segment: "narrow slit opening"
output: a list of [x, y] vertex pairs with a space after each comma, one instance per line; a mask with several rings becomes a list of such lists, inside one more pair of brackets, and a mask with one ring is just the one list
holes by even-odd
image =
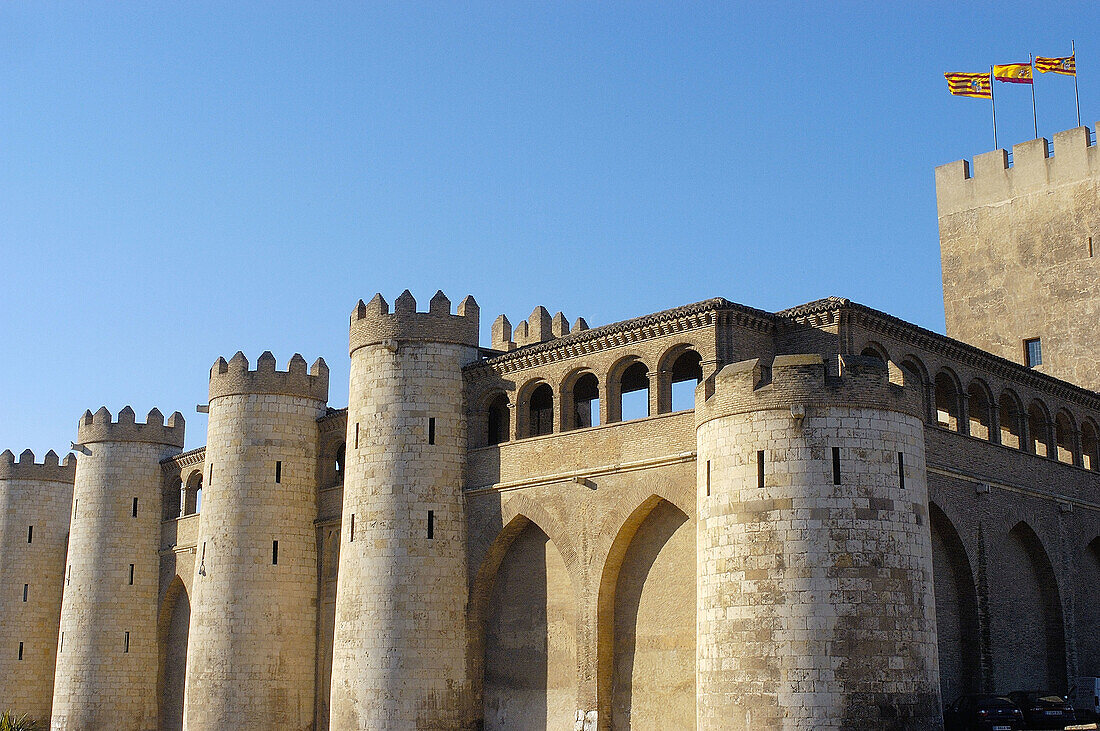
[[273, 540], [272, 547], [272, 565], [277, 565], [279, 556], [279, 544], [278, 540]]
[[832, 447], [832, 477], [834, 485], [841, 485], [841, 472], [840, 447]]
[[764, 450], [759, 450], [757, 453], [757, 482], [758, 488], [763, 488], [765, 485], [765, 454]]
[[427, 514], [427, 539], [434, 539], [434, 511], [428, 509]]
[[281, 483], [281, 461], [276, 461], [275, 468], [275, 483]]
[[899, 484], [899, 488], [904, 489], [905, 487], [904, 460], [904, 456], [902, 452], [898, 452], [897, 457], [898, 470]]
[[435, 444], [436, 428], [435, 429], [436, 423], [434, 417], [429, 417], [428, 422], [428, 442], [431, 446]]

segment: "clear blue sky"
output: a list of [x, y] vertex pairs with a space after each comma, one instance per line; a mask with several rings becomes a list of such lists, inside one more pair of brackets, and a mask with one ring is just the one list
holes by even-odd
[[[456, 302], [470, 292], [482, 306], [484, 334], [501, 311], [518, 323], [538, 304], [599, 325], [718, 295], [772, 311], [831, 294], [846, 296], [941, 332], [943, 321], [932, 167], [992, 149], [989, 102], [949, 97], [942, 72], [987, 70], [989, 64], [1066, 53], [1077, 38], [1083, 123], [1100, 118], [1100, 51], [1094, 37], [1100, 11], [1094, 3], [505, 3], [483, 3], [2, 3], [0, 12], [0, 450], [66, 448], [84, 408], [181, 410], [188, 421], [188, 448], [205, 442], [205, 420], [193, 407], [206, 401], [208, 368], [218, 356], [272, 350], [283, 367], [292, 353], [325, 357], [332, 369], [331, 405], [347, 404], [347, 317], [357, 299], [381, 290], [390, 302], [407, 286], [424, 303], [440, 287]], [[1075, 126], [1072, 79], [1047, 75], [1038, 77], [1040, 135]], [[999, 85], [1001, 146], [1032, 138], [1028, 87]]]

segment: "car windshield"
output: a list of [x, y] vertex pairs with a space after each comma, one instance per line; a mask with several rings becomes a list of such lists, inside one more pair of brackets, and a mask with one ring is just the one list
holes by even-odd
[[1049, 703], [1061, 704], [1065, 702], [1065, 700], [1063, 696], [1053, 693], [1042, 693], [1038, 695], [1038, 700], [1042, 702]]

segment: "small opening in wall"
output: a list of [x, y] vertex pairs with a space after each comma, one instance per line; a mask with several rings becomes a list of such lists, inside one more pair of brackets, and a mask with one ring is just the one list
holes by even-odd
[[434, 511], [428, 509], [427, 514], [427, 539], [434, 539]]
[[18, 651], [18, 658], [21, 662], [23, 659], [24, 647], [24, 643], [20, 641]]
[[359, 437], [360, 427], [359, 423], [356, 422], [354, 432], [354, 448], [359, 449]]
[[124, 653], [129, 653], [130, 637], [130, 632], [126, 630], [124, 637]]
[[27, 602], [28, 600], [29, 584], [24, 584], [22, 601]]
[[832, 477], [834, 485], [841, 485], [841, 468], [840, 447], [832, 447]]
[[76, 516], [78, 511], [79, 503], [79, 499], [74, 500], [74, 508], [73, 513], [74, 519]]
[[436, 435], [435, 426], [435, 417], [429, 417], [428, 422], [428, 442], [431, 446], [435, 444], [435, 433]]
[[213, 482], [213, 476], [214, 466], [212, 462], [209, 467], [208, 474], [207, 484], [212, 486]]
[[897, 457], [899, 484], [900, 489], [905, 489], [904, 460], [904, 456], [902, 452], [898, 452]]
[[353, 542], [355, 537], [355, 515], [353, 512], [350, 517], [349, 536], [349, 542]]
[[27, 542], [32, 544], [33, 536], [33, 525], [28, 527]]
[[129, 568], [129, 585], [134, 585], [134, 579], [135, 565], [130, 563]]
[[278, 565], [279, 544], [278, 540], [273, 540], [272, 547], [272, 565]]
[[1024, 341], [1025, 359], [1025, 365], [1028, 367], [1035, 367], [1042, 364], [1042, 355], [1041, 338], [1032, 338]]
[[59, 645], [59, 653], [63, 651], [64, 645], [64, 632], [60, 632]]
[[1091, 259], [1094, 255], [1093, 242], [1091, 235], [1087, 240], [1087, 247], [1088, 255]]
[[711, 494], [711, 461], [707, 459], [706, 464], [706, 495], [709, 497]]
[[71, 566], [70, 564], [67, 568], [66, 579], [66, 585], [69, 585], [71, 581]]
[[135, 496], [132, 500], [132, 517], [137, 517], [138, 513], [138, 498]]
[[276, 461], [275, 470], [275, 483], [281, 483], [281, 461]]
[[758, 488], [763, 488], [765, 485], [765, 454], [764, 450], [759, 450], [757, 453], [757, 482]]

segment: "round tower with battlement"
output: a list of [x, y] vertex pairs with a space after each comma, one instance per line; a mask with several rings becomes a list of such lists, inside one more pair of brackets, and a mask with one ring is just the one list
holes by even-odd
[[351, 370], [339, 572], [330, 700], [331, 729], [461, 729], [474, 725], [466, 652], [467, 568], [463, 482], [467, 443], [462, 368], [477, 359], [479, 308], [471, 296], [462, 301], [453, 315], [450, 302], [440, 291], [432, 298], [428, 312], [417, 312], [415, 299], [407, 290], [395, 301], [393, 313], [379, 294], [368, 305], [360, 301], [351, 316], [350, 339]]
[[49, 726], [63, 583], [76, 462], [71, 454], [60, 463], [56, 453], [48, 451], [40, 465], [30, 450], [25, 450], [16, 461], [11, 451], [0, 453], [0, 618], [0, 695], [7, 707], [25, 713], [44, 727]]
[[697, 587], [697, 712], [699, 729], [868, 729], [935, 728], [939, 726], [938, 665], [920, 390], [903, 384], [900, 369], [873, 358], [841, 356], [839, 377], [828, 376], [821, 355], [777, 356], [768, 368], [757, 359], [729, 365], [699, 386], [696, 396], [698, 467]]
[[200, 519], [186, 667], [184, 729], [208, 731], [231, 728], [313, 729], [316, 642], [317, 550], [314, 522], [316, 515], [318, 440], [317, 419], [326, 412], [329, 368], [320, 357], [309, 369], [301, 355], [292, 356], [287, 371], [278, 371], [271, 352], [261, 354], [253, 371], [240, 351], [228, 363], [220, 357], [210, 371], [209, 410], [202, 511]]
[[144, 731], [157, 728], [157, 621], [161, 508], [161, 460], [179, 453], [184, 443], [184, 419], [177, 411], [165, 422], [160, 411], [150, 410], [146, 423], [137, 423], [132, 409], [126, 406], [114, 421], [106, 408], [84, 414], [78, 425], [79, 458], [75, 469], [73, 503], [57, 652], [51, 728], [80, 730], [108, 728], [126, 731]]

